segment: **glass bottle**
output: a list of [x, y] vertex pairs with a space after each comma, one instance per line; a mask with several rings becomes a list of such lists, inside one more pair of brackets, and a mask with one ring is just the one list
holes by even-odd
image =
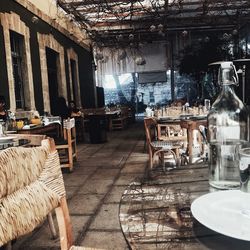
[[247, 109], [242, 102], [236, 95], [233, 87], [238, 84], [238, 77], [234, 66], [232, 62], [222, 62], [219, 70], [218, 79], [219, 83], [222, 87], [221, 92], [213, 104], [208, 116], [208, 131], [209, 153], [209, 184], [214, 187], [220, 189], [238, 189], [240, 185], [239, 168], [238, 152], [242, 144], [248, 140], [248, 114]]

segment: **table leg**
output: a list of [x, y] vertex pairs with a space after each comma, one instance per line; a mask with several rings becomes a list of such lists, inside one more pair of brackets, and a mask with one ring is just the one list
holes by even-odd
[[193, 136], [193, 129], [192, 131], [191, 126], [188, 126], [187, 132], [188, 138], [188, 151], [189, 159], [189, 163], [192, 164], [193, 157], [192, 156], [193, 152], [192, 152]]

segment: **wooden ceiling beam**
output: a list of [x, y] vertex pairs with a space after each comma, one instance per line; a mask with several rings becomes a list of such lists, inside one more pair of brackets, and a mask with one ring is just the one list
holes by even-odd
[[[216, 26], [221, 24], [236, 25], [238, 21], [237, 19], [232, 17], [230, 18], [226, 17], [228, 16], [215, 15], [214, 16], [206, 17], [201, 18], [200, 16], [192, 17], [193, 18], [187, 17], [182, 17], [178, 18], [174, 17], [170, 17], [166, 18], [165, 22], [167, 29], [171, 27], [176, 27], [183, 26], [187, 27], [189, 26], [193, 26], [194, 22], [197, 26], [209, 25], [208, 24]], [[144, 22], [139, 23], [138, 21], [132, 20], [124, 20], [118, 23], [116, 22], [118, 21], [102, 22], [95, 24], [97, 25], [92, 26], [97, 29], [99, 28], [104, 29], [106, 26], [108, 31], [113, 28], [111, 27], [118, 27], [121, 29], [122, 26], [138, 27], [142, 26], [149, 27], [150, 25], [160, 23], [160, 20], [156, 21], [152, 23], [152, 20], [148, 19], [149, 20], [144, 20]], [[241, 20], [244, 21], [250, 21], [250, 17], [248, 16]]]

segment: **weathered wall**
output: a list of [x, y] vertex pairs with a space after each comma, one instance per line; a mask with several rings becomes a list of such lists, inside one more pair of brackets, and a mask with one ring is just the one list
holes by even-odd
[[[76, 52], [78, 58], [79, 76], [79, 87], [80, 85], [79, 94], [82, 107], [95, 107], [95, 94], [92, 70], [92, 56], [90, 51], [84, 47], [80, 46], [66, 35], [51, 26], [50, 23], [39, 18], [37, 22], [32, 22], [32, 18], [34, 14], [15, 1], [0, 1], [0, 14], [3, 16], [9, 16], [17, 14], [20, 18], [20, 21], [23, 22], [29, 31], [30, 55], [34, 91], [35, 107], [40, 112], [44, 112], [44, 102], [42, 93], [43, 85], [41, 70], [41, 62], [40, 57], [41, 57], [38, 38], [38, 34], [52, 37], [63, 49], [64, 53], [64, 64], [65, 71], [61, 73], [65, 79], [67, 91], [70, 85], [70, 80], [68, 62], [66, 59], [67, 51], [71, 49]], [[9, 81], [7, 72], [8, 70], [6, 60], [6, 54], [4, 40], [6, 36], [3, 31], [3, 27], [1, 23], [0, 28], [0, 83], [0, 94], [6, 97], [8, 104], [10, 104], [9, 95]], [[66, 98], [70, 99], [68, 92]]]

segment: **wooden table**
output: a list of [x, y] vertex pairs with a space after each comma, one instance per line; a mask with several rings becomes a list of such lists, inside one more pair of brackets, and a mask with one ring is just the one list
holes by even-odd
[[58, 123], [51, 123], [47, 125], [39, 125], [33, 126], [28, 129], [21, 129], [17, 130], [17, 133], [22, 134], [39, 134], [46, 135], [54, 137], [60, 137], [61, 133], [61, 125]]
[[[193, 140], [194, 142], [193, 131], [195, 130], [199, 130], [199, 127], [200, 125], [207, 126], [207, 120], [206, 118], [202, 119], [195, 119], [191, 117], [188, 119], [182, 119], [180, 122], [180, 126], [187, 129], [187, 137], [188, 147], [189, 163], [193, 164]], [[199, 139], [199, 143], [201, 144], [201, 142]], [[200, 136], [199, 138], [201, 138]]]
[[[201, 118], [194, 116], [190, 116], [185, 119], [181, 117], [176, 117], [176, 119], [167, 119], [167, 117], [163, 118], [157, 119], [158, 123], [163, 124], [176, 125], [180, 125], [182, 129], [183, 128], [187, 129], [187, 143], [189, 159], [189, 163], [193, 163], [193, 140], [194, 142], [193, 131], [195, 130], [199, 130], [199, 127], [200, 125], [207, 126], [207, 118], [204, 116], [199, 117]], [[201, 141], [198, 142], [201, 144]]]
[[194, 199], [204, 194], [209, 192], [208, 175], [208, 166], [203, 163], [201, 164], [194, 164], [181, 167], [165, 172], [161, 168], [157, 168], [152, 171], [149, 178], [142, 180], [136, 180], [129, 186], [125, 190], [121, 198], [119, 216], [124, 235], [131, 249], [144, 250], [164, 249], [183, 250], [206, 250], [210, 249], [221, 250], [250, 249], [250, 242], [243, 241], [224, 236], [213, 231], [202, 225], [193, 218], [190, 209], [191, 204]]
[[[6, 141], [2, 140], [0, 140], [0, 150], [3, 150], [7, 148], [12, 147], [24, 146], [28, 144], [30, 142], [28, 141], [30, 140], [26, 139], [13, 138], [13, 140]], [[12, 136], [15, 137], [15, 135]]]
[[118, 117], [118, 116], [120, 113], [120, 111], [118, 110], [110, 111], [106, 111], [102, 110], [104, 111], [100, 111], [85, 113], [85, 118], [90, 119], [102, 119], [106, 121], [106, 127], [108, 131], [111, 131], [112, 126], [111, 122], [113, 118]]

